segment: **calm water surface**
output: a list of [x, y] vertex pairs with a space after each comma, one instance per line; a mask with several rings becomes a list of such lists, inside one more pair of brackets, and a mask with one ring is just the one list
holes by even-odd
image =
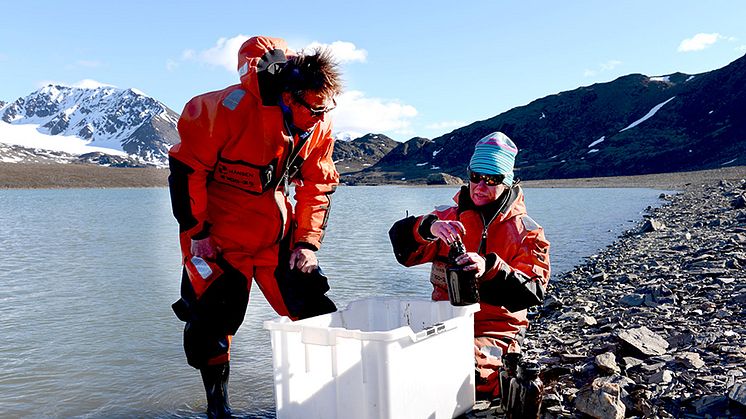
[[[62, 190], [0, 190], [0, 249], [2, 253], [0, 280], [0, 410], [3, 417], [203, 417], [204, 397], [199, 373], [186, 364], [181, 345], [183, 323], [175, 318], [169, 305], [178, 298], [180, 270], [176, 223], [171, 214], [167, 189]], [[375, 295], [429, 298], [428, 266], [404, 268], [395, 263], [387, 233], [390, 226], [405, 215], [429, 212], [436, 205], [449, 204], [457, 188], [377, 187], [340, 187], [333, 197], [333, 207], [325, 244], [318, 257], [333, 286], [330, 295], [341, 309], [352, 300]], [[528, 211], [543, 226], [552, 245], [553, 276], [567, 270], [613, 240], [621, 232], [630, 227], [648, 205], [657, 205], [660, 191], [645, 189], [530, 189], [526, 191]], [[261, 328], [263, 321], [277, 317], [254, 286], [244, 324], [234, 340], [230, 380], [231, 400], [235, 412], [246, 417], [274, 417], [273, 383], [269, 334]]]

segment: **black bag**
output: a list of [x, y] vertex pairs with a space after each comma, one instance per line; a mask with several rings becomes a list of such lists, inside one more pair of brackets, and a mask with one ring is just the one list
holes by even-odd
[[325, 295], [330, 288], [328, 284], [328, 279], [319, 266], [315, 270], [310, 273], [305, 273], [297, 269], [282, 269], [283, 272], [278, 272], [277, 278], [279, 287], [283, 297], [286, 306], [292, 318], [298, 320], [325, 314], [337, 311], [337, 308], [333, 301]]

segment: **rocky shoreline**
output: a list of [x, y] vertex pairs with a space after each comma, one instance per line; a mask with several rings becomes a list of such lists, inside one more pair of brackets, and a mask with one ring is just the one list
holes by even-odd
[[[531, 311], [532, 324], [524, 344], [524, 353], [543, 364], [542, 378], [545, 384], [544, 418], [571, 417], [622, 418], [627, 417], [723, 418], [746, 417], [746, 180], [690, 184], [682, 193], [661, 196], [667, 202], [659, 208], [650, 208], [638, 227], [623, 234], [617, 241], [572, 270], [551, 280], [544, 306]], [[474, 411], [469, 417], [501, 417], [497, 410]]]

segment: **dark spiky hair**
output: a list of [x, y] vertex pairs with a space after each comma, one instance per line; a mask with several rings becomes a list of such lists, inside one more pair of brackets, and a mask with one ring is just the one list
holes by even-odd
[[285, 75], [285, 90], [295, 95], [301, 96], [306, 92], [312, 91], [321, 93], [322, 95], [332, 97], [342, 92], [342, 82], [338, 64], [329, 49], [315, 48], [312, 54], [307, 54], [301, 53], [290, 58], [283, 72]]

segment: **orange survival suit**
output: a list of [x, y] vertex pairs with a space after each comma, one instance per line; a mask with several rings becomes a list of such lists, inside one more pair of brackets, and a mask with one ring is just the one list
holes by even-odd
[[[288, 108], [281, 104], [281, 69], [293, 53], [282, 39], [254, 36], [240, 47], [238, 65], [241, 83], [193, 98], [186, 104], [178, 124], [181, 141], [170, 150], [170, 188], [173, 211], [179, 223], [184, 270], [182, 277], [182, 299], [173, 305], [178, 317], [186, 322], [184, 344], [189, 364], [196, 368], [228, 362], [230, 341], [242, 322], [253, 277], [275, 312], [297, 318], [303, 316], [292, 308], [299, 301], [289, 301], [289, 293], [282, 283], [290, 250], [298, 245], [318, 251], [324, 234], [333, 192], [340, 179], [332, 159], [333, 143], [331, 123], [328, 118], [321, 119], [309, 134], [293, 128]], [[190, 254], [191, 239], [203, 239], [210, 236], [219, 251], [217, 261], [208, 261], [207, 279], [201, 275]], [[295, 209], [288, 200], [288, 182], [295, 183]], [[293, 292], [294, 299], [303, 298], [303, 292]]]
[[476, 252], [486, 259], [486, 271], [479, 280], [480, 310], [475, 315], [475, 354], [478, 373], [477, 380], [477, 391], [495, 398], [499, 393], [498, 368], [501, 364], [501, 355], [506, 352], [520, 352], [520, 345], [528, 325], [527, 308], [542, 302], [550, 274], [549, 243], [544, 236], [543, 228], [527, 215], [521, 187], [515, 184], [493, 203], [479, 207], [475, 206], [470, 197], [468, 186], [464, 186], [454, 198], [458, 205], [436, 209], [432, 214], [416, 217], [412, 216], [396, 222], [389, 231], [396, 259], [407, 267], [432, 261], [431, 282], [433, 286], [432, 300], [448, 300], [445, 272], [449, 247], [430, 233], [430, 227], [436, 220], [460, 220], [467, 232], [462, 238], [467, 252]]

